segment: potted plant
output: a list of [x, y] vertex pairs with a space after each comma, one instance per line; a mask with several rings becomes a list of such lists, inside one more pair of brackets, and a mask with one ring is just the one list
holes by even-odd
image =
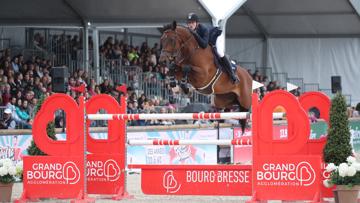
[[19, 163], [15, 165], [13, 161], [9, 159], [0, 159], [0, 202], [10, 202], [11, 200], [12, 191], [13, 183], [16, 181], [17, 177], [21, 179], [22, 175], [23, 168], [22, 166], [22, 162], [19, 162]]
[[[345, 98], [339, 93], [337, 93], [332, 100], [330, 111], [330, 118], [329, 129], [327, 138], [327, 142], [324, 149], [324, 161], [329, 165], [325, 168], [330, 174], [330, 179], [324, 181], [325, 186], [337, 185], [334, 190], [335, 202], [355, 202], [358, 194], [358, 187], [354, 187], [360, 184], [360, 164], [352, 154], [352, 147], [350, 143], [351, 136], [347, 114], [347, 110]], [[355, 201], [349, 200], [345, 200], [342, 198], [355, 198]], [[352, 192], [352, 197], [348, 196]]]
[[336, 184], [336, 188], [334, 193], [335, 197], [335, 202], [339, 203], [342, 202], [357, 202], [358, 192], [360, 188], [360, 161], [353, 156], [349, 156], [346, 162], [340, 163], [338, 166], [333, 163], [329, 163], [326, 168], [326, 172], [330, 173], [330, 178], [324, 180], [324, 185], [327, 187], [332, 187]]

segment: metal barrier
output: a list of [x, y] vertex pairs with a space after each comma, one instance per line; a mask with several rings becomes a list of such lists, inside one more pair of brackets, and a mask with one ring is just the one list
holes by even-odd
[[319, 91], [323, 92], [325, 94], [330, 98], [332, 98], [334, 96], [331, 90], [332, 89], [319, 89]]
[[282, 87], [286, 87], [287, 77], [288, 79], [288, 74], [286, 73], [272, 73], [272, 79], [273, 81], [277, 81], [278, 86]]
[[238, 62], [238, 66], [239, 65], [245, 69], [248, 70], [252, 71], [251, 72], [252, 75], [255, 71], [256, 69], [256, 63], [254, 62]]
[[303, 78], [288, 78], [287, 81], [288, 82], [297, 86], [301, 88], [300, 91], [301, 93], [304, 92], [304, 85]]
[[0, 50], [7, 49], [5, 48], [10, 48], [11, 43], [11, 39], [9, 38], [0, 38]]
[[43, 50], [31, 49], [23, 49], [21, 52], [24, 57], [25, 60], [31, 59], [33, 56], [37, 56], [42, 58], [49, 59], [49, 55], [45, 50], [41, 51]]
[[319, 84], [317, 83], [304, 83], [304, 92], [315, 91], [319, 91]]
[[256, 67], [256, 71], [260, 71], [258, 72], [263, 76], [267, 76], [269, 80], [272, 80], [272, 68], [270, 67]]
[[211, 103], [211, 95], [204, 95], [199, 93], [195, 91], [194, 90], [192, 95], [191, 102], [194, 103]]

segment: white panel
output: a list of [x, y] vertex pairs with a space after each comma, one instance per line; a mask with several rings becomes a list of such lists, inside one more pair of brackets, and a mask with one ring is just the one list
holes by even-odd
[[337, 12], [341, 11], [344, 12], [353, 11], [347, 0], [248, 0], [247, 5], [256, 13], [273, 12], [332, 12]]
[[357, 90], [358, 83], [360, 76], [359, 66], [360, 62], [360, 38], [334, 39], [331, 38], [327, 39], [270, 39], [269, 42], [269, 64], [275, 72], [287, 72], [289, 77], [303, 77], [305, 83], [319, 83], [321, 89], [331, 89], [331, 76], [336, 75], [340, 75], [342, 78], [342, 82], [343, 94], [352, 94], [352, 101], [353, 105], [360, 101], [360, 91]]
[[360, 26], [359, 17], [355, 14], [350, 14], [348, 15], [307, 15], [285, 16], [266, 16], [260, 15], [258, 17], [264, 26], [267, 31], [272, 34], [360, 34]]

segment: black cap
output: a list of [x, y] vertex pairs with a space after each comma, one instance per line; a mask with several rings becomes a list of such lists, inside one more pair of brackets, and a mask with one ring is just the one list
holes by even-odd
[[189, 13], [187, 17], [187, 22], [194, 22], [192, 21], [198, 22], [199, 20], [198, 16], [194, 13]]

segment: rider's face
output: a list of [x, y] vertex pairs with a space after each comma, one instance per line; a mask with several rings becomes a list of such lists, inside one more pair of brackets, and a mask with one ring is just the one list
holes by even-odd
[[192, 30], [195, 30], [197, 26], [197, 22], [195, 21], [191, 21], [187, 22], [187, 26]]

